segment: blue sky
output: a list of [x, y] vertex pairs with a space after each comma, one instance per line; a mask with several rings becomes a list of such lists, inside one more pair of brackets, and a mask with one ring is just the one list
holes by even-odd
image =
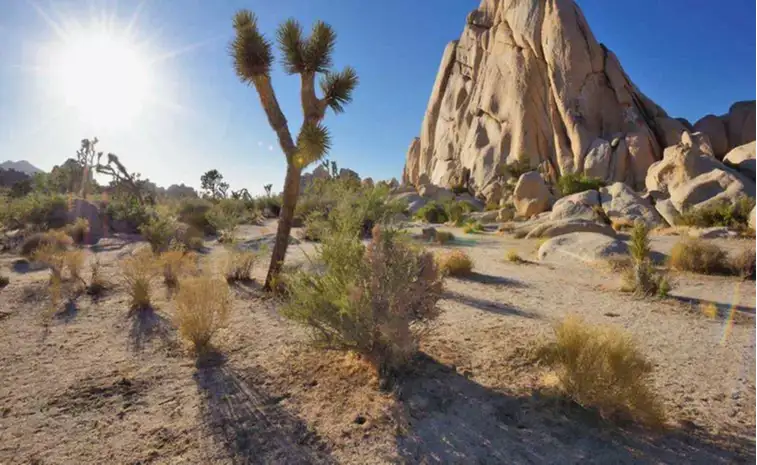
[[[117, 153], [129, 168], [163, 185], [182, 182], [197, 186], [202, 172], [215, 168], [221, 171], [234, 189], [245, 187], [253, 193], [262, 193], [262, 185], [271, 182], [277, 191], [282, 185], [285, 162], [252, 89], [238, 82], [227, 53], [232, 14], [239, 8], [250, 8], [259, 15], [262, 30], [272, 36], [278, 23], [292, 15], [307, 27], [317, 18], [332, 24], [338, 33], [334, 64], [339, 68], [349, 64], [356, 68], [362, 80], [346, 113], [325, 118], [335, 140], [330, 158], [373, 179], [400, 178], [407, 146], [418, 133], [444, 45], [460, 35], [467, 13], [479, 4], [473, 0], [388, 0], [377, 2], [350, 0], [229, 0], [225, 1], [189, 0], [0, 0], [0, 137], [0, 159], [26, 159], [45, 170], [73, 155], [81, 138], [99, 135], [101, 150]], [[746, 0], [682, 0], [619, 2], [578, 0], [597, 38], [611, 48], [635, 83], [670, 114], [694, 121], [706, 113], [725, 113], [733, 101], [755, 98], [755, 2]], [[81, 118], [53, 57], [64, 48], [55, 28], [66, 38], [73, 30], [88, 34], [90, 22], [109, 18], [110, 30], [121, 36], [131, 22], [135, 54], [145, 63], [150, 60], [150, 99], [133, 118], [113, 107], [135, 103], [126, 93], [95, 118]], [[299, 126], [298, 80], [277, 70], [272, 79], [293, 134]], [[108, 121], [121, 116], [121, 125], [112, 128]]]

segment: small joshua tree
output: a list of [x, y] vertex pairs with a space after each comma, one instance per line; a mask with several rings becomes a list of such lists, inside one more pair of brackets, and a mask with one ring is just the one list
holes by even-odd
[[272, 184], [267, 184], [263, 186], [267, 197], [270, 197], [271, 195], [272, 188]]
[[[329, 151], [331, 140], [329, 132], [322, 122], [328, 107], [336, 113], [343, 112], [345, 104], [351, 101], [353, 91], [358, 83], [358, 76], [353, 68], [347, 67], [340, 72], [330, 71], [336, 34], [329, 24], [319, 21], [314, 24], [309, 36], [305, 35], [301, 26], [295, 19], [288, 19], [277, 29], [277, 41], [282, 54], [283, 69], [290, 75], [299, 74], [301, 79], [301, 105], [303, 113], [303, 122], [295, 141], [293, 138], [272, 86], [270, 74], [274, 59], [272, 43], [259, 31], [255, 14], [247, 10], [240, 10], [234, 15], [233, 22], [235, 36], [229, 47], [236, 73], [243, 82], [255, 88], [270, 125], [276, 134], [287, 161], [287, 168], [282, 197], [282, 204], [276, 237], [265, 285], [268, 290], [279, 273], [284, 261], [299, 191], [302, 169], [321, 158]], [[317, 97], [315, 89], [315, 77], [321, 73], [320, 86], [322, 97]]]
[[92, 170], [95, 165], [95, 160], [100, 158], [103, 154], [96, 152], [95, 147], [99, 140], [96, 137], [90, 140], [88, 139], [82, 139], [80, 149], [76, 152], [78, 165], [81, 165], [82, 170], [82, 174], [80, 195], [82, 198], [86, 198], [90, 181], [92, 178]]

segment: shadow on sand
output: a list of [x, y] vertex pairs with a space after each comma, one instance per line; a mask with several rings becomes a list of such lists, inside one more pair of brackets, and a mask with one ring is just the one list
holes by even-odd
[[539, 463], [556, 464], [579, 463], [695, 463], [708, 464], [731, 463], [754, 463], [754, 443], [746, 439], [710, 436], [695, 429], [667, 431], [656, 435], [639, 429], [625, 429], [602, 422], [595, 414], [565, 400], [536, 392], [530, 395], [512, 395], [485, 387], [459, 374], [453, 369], [437, 362], [425, 354], [418, 356], [415, 371], [395, 387], [397, 397], [402, 406], [401, 422], [405, 432], [397, 437], [397, 450], [406, 463]]
[[137, 352], [143, 350], [146, 344], [156, 337], [169, 345], [173, 343], [172, 333], [175, 331], [170, 322], [166, 318], [158, 314], [153, 308], [149, 307], [145, 309], [131, 311], [129, 317], [131, 320], [131, 327], [129, 333], [129, 340], [132, 349]]
[[461, 304], [469, 306], [477, 309], [502, 315], [520, 316], [526, 318], [539, 318], [539, 315], [518, 309], [505, 304], [462, 294], [452, 291], [445, 291], [442, 297], [444, 299], [453, 300]]
[[520, 281], [501, 276], [499, 276], [484, 274], [473, 271], [467, 275], [453, 277], [456, 279], [490, 285], [502, 285], [519, 288], [529, 287], [526, 284]]
[[337, 463], [330, 456], [330, 450], [313, 431], [309, 430], [306, 423], [289, 413], [279, 403], [289, 395], [270, 396], [263, 387], [263, 375], [252, 370], [239, 374], [225, 364], [223, 357], [213, 354], [198, 363], [194, 378], [203, 402], [201, 408], [206, 423], [216, 438], [223, 444], [233, 464], [328, 464]]

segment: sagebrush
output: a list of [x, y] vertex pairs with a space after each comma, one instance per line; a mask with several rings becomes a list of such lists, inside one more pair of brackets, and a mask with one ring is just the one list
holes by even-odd
[[473, 269], [473, 262], [469, 255], [459, 249], [438, 255], [437, 261], [440, 269], [445, 275], [454, 276], [465, 276], [470, 274]]
[[707, 242], [705, 240], [693, 238], [686, 238], [675, 244], [671, 250], [669, 258], [669, 265], [676, 270], [687, 271], [703, 274], [727, 274], [731, 271], [729, 266], [728, 259], [726, 252], [715, 244]]
[[203, 353], [209, 348], [212, 337], [218, 330], [226, 325], [230, 314], [232, 301], [229, 287], [222, 279], [207, 275], [202, 275], [184, 279], [175, 298], [175, 308], [174, 321], [181, 336], [191, 342], [196, 352]]
[[160, 272], [159, 263], [149, 249], [140, 249], [132, 255], [122, 260], [120, 266], [120, 273], [130, 299], [129, 305], [131, 310], [146, 310], [151, 308], [153, 287]]

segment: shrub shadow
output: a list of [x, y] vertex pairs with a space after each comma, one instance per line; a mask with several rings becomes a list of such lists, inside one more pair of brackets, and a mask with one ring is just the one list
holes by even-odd
[[452, 291], [445, 291], [442, 297], [443, 299], [454, 300], [462, 304], [481, 310], [503, 315], [518, 316], [526, 318], [540, 318], [540, 316], [531, 312], [524, 311], [501, 303], [469, 296]]
[[747, 439], [709, 435], [701, 431], [696, 432], [675, 430], [656, 435], [638, 428], [624, 429], [602, 421], [594, 414], [560, 398], [539, 393], [513, 395], [485, 387], [421, 353], [415, 364], [415, 370], [396, 384], [395, 393], [401, 408], [399, 422], [404, 432], [396, 437], [397, 450], [406, 463], [547, 463], [554, 464], [577, 463], [697, 463], [706, 464], [744, 462], [754, 463], [754, 444]]
[[78, 306], [75, 301], [71, 300], [66, 302], [63, 310], [56, 312], [54, 316], [55, 318], [64, 322], [65, 323], [69, 323], [75, 319], [78, 314], [79, 310]]
[[40, 271], [47, 269], [47, 265], [40, 263], [31, 262], [25, 259], [18, 259], [13, 262], [11, 266], [12, 271], [16, 273], [23, 274]]
[[197, 369], [193, 376], [202, 400], [201, 410], [205, 424], [223, 445], [233, 464], [331, 464], [337, 462], [330, 457], [330, 449], [315, 433], [309, 430], [306, 423], [288, 412], [279, 403], [289, 395], [272, 396], [263, 389], [263, 375], [251, 370], [244, 373], [237, 372], [225, 364], [221, 356], [210, 354], [198, 362]]
[[755, 316], [756, 313], [755, 308], [741, 305], [736, 305], [699, 298], [669, 294], [667, 297], [684, 304], [695, 306], [713, 304], [718, 310], [719, 314], [727, 316], [732, 311]]
[[524, 288], [528, 286], [520, 281], [501, 276], [499, 276], [484, 274], [473, 271], [467, 275], [453, 277], [456, 279], [490, 285], [504, 285], [519, 288]]
[[171, 343], [174, 330], [169, 320], [158, 314], [153, 308], [149, 307], [148, 308], [139, 310], [134, 310], [129, 313], [129, 317], [131, 320], [131, 326], [129, 334], [129, 340], [132, 349], [137, 352], [143, 350], [146, 344], [156, 337], [167, 344]]

